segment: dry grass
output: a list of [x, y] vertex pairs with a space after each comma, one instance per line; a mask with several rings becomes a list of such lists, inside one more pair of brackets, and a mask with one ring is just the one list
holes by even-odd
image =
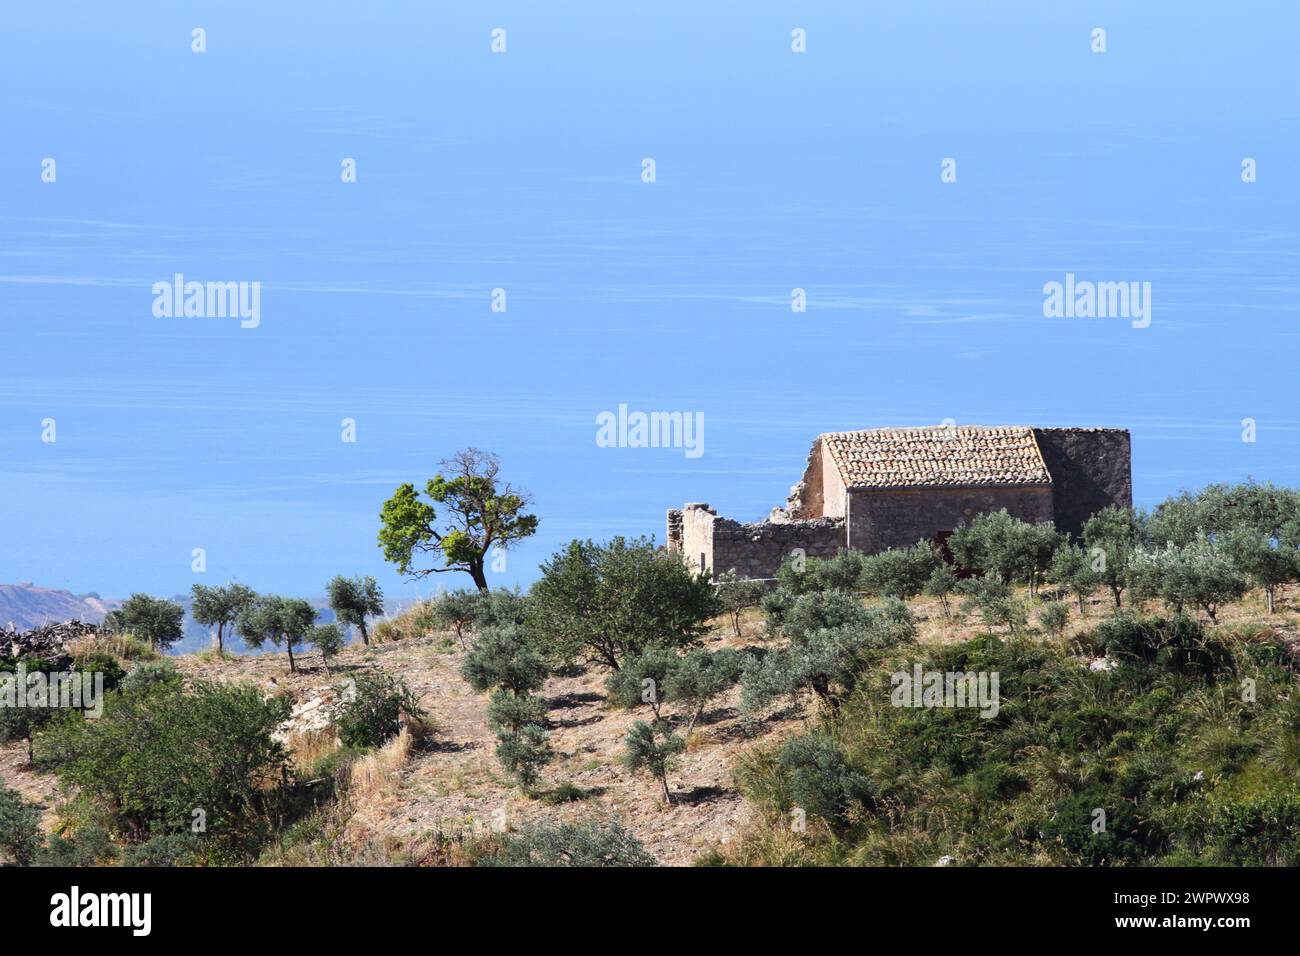
[[350, 798], [357, 804], [371, 805], [396, 796], [401, 784], [401, 772], [407, 765], [414, 751], [423, 738], [425, 729], [421, 722], [412, 721], [391, 740], [381, 748], [359, 759], [352, 765], [349, 792]]
[[102, 634], [94, 637], [89, 636], [76, 639], [69, 644], [69, 651], [74, 661], [80, 663], [97, 653], [107, 653], [124, 664], [142, 660], [157, 660], [161, 655], [146, 642], [130, 634]]
[[340, 741], [332, 727], [320, 730], [296, 731], [290, 733], [285, 743], [292, 766], [301, 773], [317, 766], [340, 747]]

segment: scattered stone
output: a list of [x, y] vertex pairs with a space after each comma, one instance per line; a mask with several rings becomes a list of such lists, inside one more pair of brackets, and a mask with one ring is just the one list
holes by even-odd
[[0, 656], [16, 659], [25, 657], [39, 659], [61, 669], [69, 667], [72, 662], [71, 646], [73, 642], [88, 637], [97, 637], [101, 632], [100, 626], [82, 621], [69, 621], [43, 625], [24, 632], [13, 630], [0, 631]]

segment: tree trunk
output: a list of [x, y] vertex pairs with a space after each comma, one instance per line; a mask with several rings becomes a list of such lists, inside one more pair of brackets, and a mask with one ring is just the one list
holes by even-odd
[[218, 657], [221, 658], [224, 654], [224, 645], [223, 634], [224, 622], [219, 622], [217, 634], [218, 642]]
[[1274, 613], [1274, 588], [1271, 586], [1265, 589], [1266, 593], [1267, 611], [1270, 615]]
[[368, 631], [363, 618], [359, 626], [363, 640], [363, 644], [368, 647], [369, 645]]
[[1113, 597], [1115, 608], [1118, 611], [1121, 607], [1121, 589], [1114, 585], [1110, 585]]
[[482, 556], [471, 562], [468, 570], [477, 588], [481, 591], [487, 591], [488, 587], [484, 571]]
[[296, 672], [296, 667], [293, 654], [292, 641], [286, 641], [286, 646], [290, 665], [291, 673]]
[[666, 774], [660, 777], [661, 785], [663, 789], [664, 803], [670, 805], [672, 802], [671, 794], [666, 779]]

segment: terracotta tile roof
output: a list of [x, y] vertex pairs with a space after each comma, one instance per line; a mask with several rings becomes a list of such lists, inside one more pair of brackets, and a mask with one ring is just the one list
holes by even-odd
[[1031, 428], [1019, 426], [941, 426], [933, 427], [870, 430], [830, 433], [819, 436], [835, 463], [846, 486], [851, 489], [991, 485], [1047, 485], [1052, 482]]

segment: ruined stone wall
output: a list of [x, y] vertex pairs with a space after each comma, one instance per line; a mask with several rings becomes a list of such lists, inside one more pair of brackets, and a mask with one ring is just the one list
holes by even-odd
[[711, 566], [713, 550], [713, 529], [716, 513], [707, 503], [687, 503], [681, 511], [681, 551], [688, 566], [696, 570], [708, 570]]
[[744, 523], [719, 517], [713, 524], [713, 550], [710, 570], [714, 577], [733, 569], [744, 578], [772, 578], [784, 559], [796, 548], [802, 548], [808, 557], [831, 557], [845, 544], [845, 523], [843, 519], [822, 518], [805, 521]]
[[[797, 484], [792, 487], [784, 511], [783, 519], [802, 520], [823, 516], [823, 465], [822, 444], [819, 438], [814, 443], [810, 451], [803, 476]], [[778, 517], [778, 512], [782, 509], [775, 509], [774, 518]]]
[[1004, 487], [930, 488], [850, 491], [848, 547], [874, 554], [889, 548], [909, 547], [921, 539], [932, 540], [941, 532], [952, 531], [978, 514], [1006, 509], [1012, 516], [1032, 522], [1053, 520], [1053, 496], [1048, 486]]
[[683, 519], [681, 509], [668, 509], [666, 517], [666, 547], [669, 554], [679, 554], [682, 550]]
[[681, 510], [681, 551], [689, 567], [704, 571], [715, 577], [733, 569], [744, 578], [772, 578], [783, 560], [796, 548], [802, 548], [808, 557], [832, 557], [844, 544], [844, 519], [745, 523], [719, 517], [708, 504], [691, 503]]
[[1047, 428], [1033, 430], [1053, 484], [1053, 519], [1058, 529], [1078, 536], [1086, 519], [1108, 505], [1132, 506], [1131, 444], [1129, 431], [1121, 429], [1084, 428]]

